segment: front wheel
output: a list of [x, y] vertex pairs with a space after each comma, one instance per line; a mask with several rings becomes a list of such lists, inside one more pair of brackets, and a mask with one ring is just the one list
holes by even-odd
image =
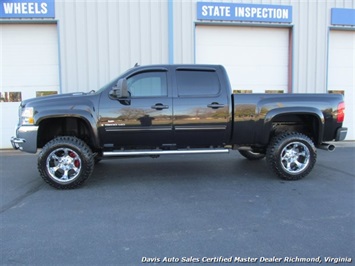
[[315, 165], [317, 156], [314, 144], [310, 138], [303, 134], [296, 132], [286, 132], [279, 135], [275, 136], [268, 147], [266, 156], [268, 164], [277, 175], [283, 179], [288, 180], [298, 180], [309, 174]]
[[46, 182], [52, 186], [59, 189], [66, 189], [75, 188], [81, 185], [91, 174], [94, 168], [94, 157], [88, 145], [78, 138], [69, 136], [65, 136], [61, 137], [58, 137], [48, 142], [43, 148], [38, 157], [38, 169], [41, 176], [44, 180]]

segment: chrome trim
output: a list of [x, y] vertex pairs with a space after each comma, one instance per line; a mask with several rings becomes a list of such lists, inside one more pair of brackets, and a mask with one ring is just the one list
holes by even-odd
[[15, 136], [10, 139], [12, 145], [14, 149], [17, 149], [26, 152], [32, 153], [36, 153], [37, 151], [37, 136], [38, 126], [21, 126], [16, 129], [16, 136]]
[[281, 151], [279, 160], [281, 167], [288, 173], [286, 174], [294, 175], [298, 174], [304, 171], [309, 166], [311, 158], [311, 154], [310, 150], [307, 145], [301, 142], [295, 141], [287, 144]]
[[316, 148], [318, 148], [323, 150], [330, 151], [330, 152], [334, 151], [336, 147], [332, 144], [324, 143], [323, 143]]
[[25, 140], [25, 139], [18, 138], [14, 137], [11, 137], [10, 141], [12, 145], [13, 149], [17, 150], [20, 149], [20, 145], [19, 144], [27, 142]]
[[118, 127], [107, 127], [106, 125], [105, 130], [105, 131], [110, 132], [133, 132], [152, 131], [172, 131], [172, 127], [170, 126], [168, 126], [164, 127], [165, 126], [159, 127], [155, 126], [149, 127], [128, 127], [124, 126]]
[[11, 140], [11, 142], [16, 143], [24, 143], [27, 141], [25, 139], [12, 137]]
[[80, 174], [82, 167], [82, 162], [80, 157], [76, 151], [72, 149], [64, 147], [60, 147], [49, 154], [46, 160], [46, 168], [50, 178], [54, 180], [56, 183], [65, 184], [69, 183], [76, 179]]
[[348, 129], [344, 127], [343, 128], [339, 128], [336, 133], [336, 136], [335, 141], [341, 141], [345, 140], [347, 133], [347, 131]]
[[183, 131], [181, 130], [189, 131], [194, 130], [192, 131], [201, 130], [225, 130], [227, 128], [224, 124], [223, 126], [175, 126], [175, 130], [178, 131]]
[[[145, 127], [141, 127], [115, 126], [105, 126], [105, 131], [110, 132], [131, 132], [152, 131], [171, 131], [174, 129], [170, 126], [157, 126]], [[176, 126], [173, 128], [177, 131], [192, 131], [211, 130], [226, 130], [227, 127], [224, 125], [220, 126]]]
[[103, 152], [103, 156], [108, 156], [106, 157], [115, 156], [141, 156], [162, 155], [172, 155], [193, 154], [208, 154], [225, 153], [229, 153], [229, 149], [194, 149], [192, 150], [130, 150], [124, 151], [126, 150], [118, 151], [111, 151]]

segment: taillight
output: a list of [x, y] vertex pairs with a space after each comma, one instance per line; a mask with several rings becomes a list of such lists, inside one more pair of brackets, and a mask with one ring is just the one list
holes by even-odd
[[337, 122], [339, 123], [343, 123], [345, 115], [345, 104], [346, 103], [342, 102], [338, 104], [337, 113]]

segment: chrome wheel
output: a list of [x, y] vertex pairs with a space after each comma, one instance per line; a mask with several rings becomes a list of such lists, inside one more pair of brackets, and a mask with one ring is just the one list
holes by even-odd
[[283, 179], [288, 180], [298, 180], [308, 175], [312, 170], [316, 162], [317, 156], [316, 148], [312, 140], [307, 136], [298, 132], [286, 132], [275, 135], [267, 149], [266, 159], [268, 164], [277, 175]]
[[71, 189], [79, 187], [82, 184], [89, 178], [94, 168], [94, 155], [88, 145], [84, 141], [73, 136], [60, 136], [48, 142], [42, 149], [38, 157], [38, 171], [45, 182], [58, 189]]
[[60, 183], [66, 183], [70, 182], [76, 178], [80, 174], [81, 168], [82, 163], [79, 155], [73, 150], [69, 148], [58, 148], [50, 153], [46, 161], [46, 167], [49, 174], [51, 178]]
[[310, 151], [308, 147], [304, 144], [300, 142], [291, 142], [284, 147], [281, 152], [280, 157], [281, 164], [284, 170], [291, 174], [297, 174], [301, 172], [305, 169], [306, 169], [309, 163], [310, 159]]

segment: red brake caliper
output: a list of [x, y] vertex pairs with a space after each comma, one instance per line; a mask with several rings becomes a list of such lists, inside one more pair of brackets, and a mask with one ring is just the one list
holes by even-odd
[[[76, 168], [80, 167], [80, 161], [76, 159], [75, 161], [74, 159], [74, 163], [75, 167], [78, 167]], [[69, 156], [72, 158], [76, 158], [76, 154], [73, 152], [69, 152]]]

